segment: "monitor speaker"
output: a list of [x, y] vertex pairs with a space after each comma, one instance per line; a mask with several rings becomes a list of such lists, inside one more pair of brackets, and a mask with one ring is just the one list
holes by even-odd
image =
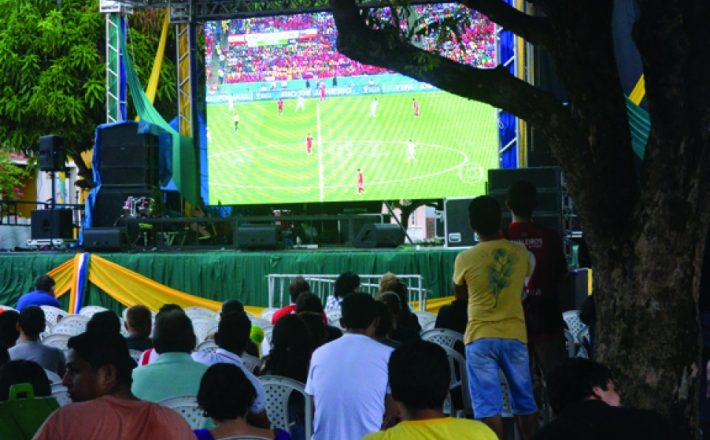
[[469, 218], [468, 207], [471, 202], [472, 198], [455, 198], [444, 200], [444, 238], [446, 247], [468, 247], [472, 246], [476, 243], [474, 233], [471, 229], [469, 223]]
[[123, 214], [123, 207], [125, 202], [128, 197], [140, 198], [141, 197], [153, 197], [159, 204], [161, 201], [161, 194], [159, 190], [149, 188], [141, 185], [135, 186], [125, 185], [102, 185], [96, 197], [94, 207], [92, 214], [92, 225], [98, 227], [110, 227], [115, 226]]
[[237, 233], [238, 246], [242, 249], [276, 249], [279, 241], [279, 226], [275, 225], [255, 225], [253, 226], [239, 226]]
[[63, 144], [63, 138], [56, 135], [49, 135], [40, 137], [38, 142], [39, 162], [39, 170], [48, 172], [53, 171], [62, 171], [65, 169], [66, 155]]
[[33, 210], [31, 213], [31, 237], [33, 240], [56, 239], [73, 239], [73, 223], [72, 210], [68, 209], [48, 209], [46, 210]]
[[122, 247], [122, 229], [117, 227], [96, 227], [85, 229], [83, 233], [83, 248], [87, 251], [105, 251], [120, 250]]
[[158, 137], [150, 134], [141, 134], [137, 132], [137, 124], [133, 122], [127, 122], [104, 128], [101, 132], [99, 154], [99, 174], [103, 185], [142, 185], [152, 187], [157, 187], [159, 183], [158, 166]]
[[374, 223], [364, 225], [356, 237], [353, 243], [355, 247], [362, 248], [396, 247], [403, 244], [404, 240], [404, 233], [398, 225], [392, 224], [385, 224]]

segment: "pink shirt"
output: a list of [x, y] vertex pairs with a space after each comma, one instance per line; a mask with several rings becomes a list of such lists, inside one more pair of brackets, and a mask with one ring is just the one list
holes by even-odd
[[112, 396], [105, 396], [89, 401], [70, 404], [59, 409], [50, 416], [35, 435], [34, 440], [88, 439], [117, 440], [149, 439], [154, 440], [194, 440], [194, 434], [187, 422], [176, 412], [168, 408], [147, 401], [119, 399]]

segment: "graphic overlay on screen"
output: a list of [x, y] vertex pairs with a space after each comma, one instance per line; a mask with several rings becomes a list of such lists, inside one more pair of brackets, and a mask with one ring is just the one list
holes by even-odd
[[[354, 62], [336, 51], [336, 27], [331, 13], [312, 13], [296, 15], [206, 22], [205, 26], [207, 91], [209, 203], [214, 205], [440, 198], [483, 194], [487, 169], [498, 167], [498, 130], [495, 109], [486, 104], [461, 98], [394, 72]], [[414, 44], [461, 62], [484, 68], [496, 67], [494, 25], [488, 19], [454, 3], [410, 7], [411, 14], [402, 26], [410, 26]], [[449, 16], [464, 24], [460, 32], [443, 39], [431, 24]], [[390, 8], [375, 11], [376, 18], [386, 20]]]

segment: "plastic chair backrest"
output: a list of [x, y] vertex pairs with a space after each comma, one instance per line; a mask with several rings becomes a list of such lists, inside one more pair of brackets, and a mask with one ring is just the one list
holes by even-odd
[[203, 341], [211, 334], [216, 332], [219, 324], [215, 319], [203, 317], [197, 318], [192, 318], [192, 323], [193, 327], [198, 343]]
[[64, 351], [68, 350], [67, 349], [68, 339], [73, 336], [66, 334], [52, 334], [41, 340], [42, 344], [47, 346], [52, 347], [58, 348]]
[[210, 319], [214, 319], [215, 313], [214, 311], [201, 307], [188, 307], [184, 309], [185, 314], [192, 319], [206, 318]]
[[90, 318], [95, 314], [101, 312], [109, 310], [105, 307], [89, 305], [91, 306], [86, 306], [82, 308], [81, 309], [79, 313], [80, 315], [89, 317]]
[[45, 317], [46, 327], [50, 328], [54, 326], [62, 319], [68, 316], [68, 312], [59, 308], [52, 306], [47, 305], [43, 305], [39, 307], [43, 310]]
[[142, 352], [141, 350], [129, 349], [129, 354], [134, 361], [138, 364], [141, 356]]
[[32, 385], [27, 383], [11, 385], [8, 400], [4, 402], [0, 402], [0, 438], [18, 440], [31, 439], [42, 424], [50, 414], [56, 410], [59, 406], [55, 399], [43, 397], [35, 398]]
[[456, 414], [457, 417], [467, 417], [473, 415], [472, 402], [471, 400], [466, 362], [464, 356], [452, 348], [447, 346], [442, 346], [446, 353], [449, 363], [449, 368], [451, 377], [449, 389], [452, 390], [457, 387], [461, 387], [463, 409]]
[[247, 353], [242, 353], [241, 359], [243, 364], [246, 369], [253, 373], [261, 366], [261, 359], [258, 358]]
[[62, 382], [62, 378], [56, 373], [50, 370], [44, 369], [46, 375], [51, 385], [52, 384], [61, 384]]
[[570, 333], [575, 337], [575, 342], [579, 342], [576, 337], [586, 326], [579, 318], [579, 310], [571, 310], [563, 313], [563, 319], [565, 322]]
[[421, 333], [421, 339], [435, 343], [443, 347], [447, 347], [454, 348], [456, 343], [457, 342], [464, 343], [464, 336], [460, 333], [449, 329], [439, 328], [432, 328], [434, 329], [424, 330]]
[[305, 393], [305, 389], [304, 384], [295, 380], [280, 376], [268, 375], [258, 377], [264, 388], [266, 396], [266, 408], [268, 416], [273, 428], [279, 428], [289, 431], [291, 423], [289, 416], [288, 403], [290, 395], [294, 392], [298, 392], [304, 396], [305, 408], [305, 439], [310, 440], [312, 435], [312, 429], [313, 409], [311, 396]]
[[202, 428], [205, 422], [204, 412], [200, 409], [195, 396], [177, 396], [157, 402], [159, 405], [167, 407], [177, 412], [185, 419], [192, 429], [197, 429]]
[[62, 384], [61, 383], [57, 384], [51, 384], [52, 395], [56, 400], [60, 406], [63, 406], [73, 402], [72, 401], [68, 393], [68, 389]]
[[[274, 308], [266, 308], [260, 313], [259, 318], [266, 320], [270, 323], [274, 314], [278, 309]], [[252, 319], [251, 317], [250, 320]]]
[[64, 334], [72, 336], [75, 336], [85, 332], [87, 324], [90, 319], [89, 317], [81, 315], [70, 315], [61, 319], [61, 321], [51, 328], [51, 334]]
[[424, 311], [424, 312], [420, 311], [416, 311], [412, 313], [414, 313], [417, 317], [422, 330], [426, 330], [434, 328], [436, 321], [436, 316], [432, 313]]
[[196, 346], [195, 351], [202, 352], [212, 353], [216, 351], [219, 347], [218, 346], [214, 340], [207, 340], [202, 342]]

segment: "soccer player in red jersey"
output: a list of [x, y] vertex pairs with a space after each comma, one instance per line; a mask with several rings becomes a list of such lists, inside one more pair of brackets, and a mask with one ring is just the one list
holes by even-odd
[[312, 151], [313, 143], [313, 138], [311, 134], [309, 132], [306, 138], [306, 149], [308, 154], [310, 155]]
[[357, 190], [358, 194], [362, 193], [365, 191], [364, 186], [364, 178], [363, 174], [359, 168], [357, 171]]
[[418, 101], [417, 102], [416, 98], [413, 98], [412, 102], [413, 108], [413, 112], [415, 117], [419, 117], [420, 111], [420, 109]]
[[284, 103], [282, 98], [280, 98], [277, 103], [278, 111], [280, 114], [283, 113]]
[[320, 99], [321, 101], [325, 101], [326, 99], [326, 88], [324, 84], [321, 84], [320, 91]]

